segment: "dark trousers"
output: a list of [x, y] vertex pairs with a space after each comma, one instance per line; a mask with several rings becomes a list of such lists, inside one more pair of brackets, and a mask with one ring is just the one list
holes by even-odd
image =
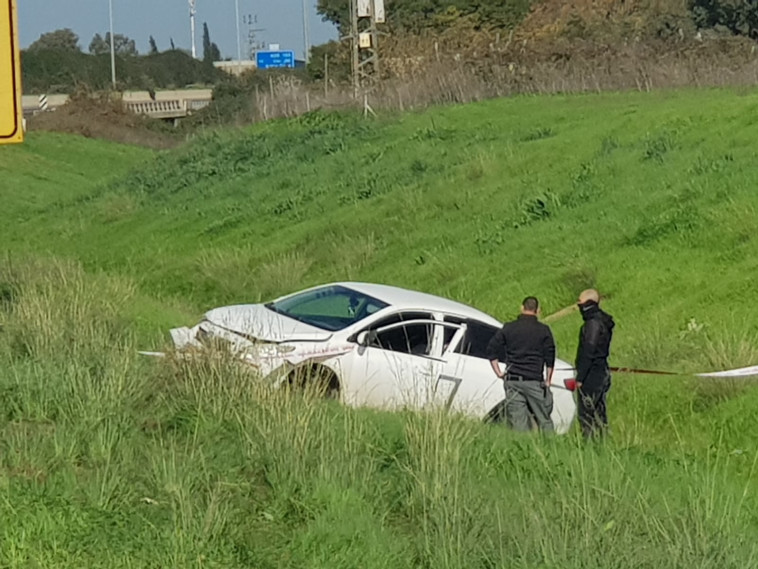
[[578, 416], [584, 438], [592, 438], [598, 435], [606, 435], [608, 425], [607, 408], [607, 395], [611, 385], [611, 377], [609, 372], [605, 372], [605, 376], [586, 383], [582, 385], [578, 392]]

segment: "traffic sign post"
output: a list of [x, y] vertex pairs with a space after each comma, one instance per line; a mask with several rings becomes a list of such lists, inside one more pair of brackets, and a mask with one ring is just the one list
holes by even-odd
[[23, 109], [21, 99], [21, 79], [20, 56], [17, 28], [17, 11], [16, 0], [0, 0], [0, 144], [23, 142]]
[[261, 70], [276, 68], [295, 68], [295, 56], [294, 51], [258, 51], [256, 54], [256, 67]]

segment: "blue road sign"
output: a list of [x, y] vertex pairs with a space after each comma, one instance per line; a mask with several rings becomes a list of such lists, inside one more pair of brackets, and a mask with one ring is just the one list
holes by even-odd
[[293, 51], [260, 51], [256, 53], [256, 64], [258, 69], [283, 68], [295, 68], [295, 55]]

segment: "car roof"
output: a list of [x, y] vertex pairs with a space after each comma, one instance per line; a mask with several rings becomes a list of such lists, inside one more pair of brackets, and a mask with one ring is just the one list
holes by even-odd
[[462, 303], [430, 294], [388, 285], [358, 282], [336, 282], [326, 286], [342, 286], [370, 296], [386, 303], [395, 308], [408, 309], [417, 309], [448, 313], [462, 317], [476, 319], [484, 323], [499, 327], [501, 322], [484, 312]]

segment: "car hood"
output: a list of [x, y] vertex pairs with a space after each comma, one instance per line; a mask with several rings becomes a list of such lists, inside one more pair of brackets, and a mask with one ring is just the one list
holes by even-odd
[[215, 325], [225, 329], [245, 336], [252, 340], [272, 342], [280, 342], [300, 340], [307, 341], [325, 341], [333, 337], [331, 332], [306, 324], [268, 309], [263, 304], [253, 304], [222, 307], [208, 311], [205, 315], [205, 320]]

